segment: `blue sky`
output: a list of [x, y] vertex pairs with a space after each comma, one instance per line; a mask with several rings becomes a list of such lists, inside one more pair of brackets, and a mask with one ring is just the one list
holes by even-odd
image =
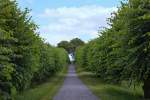
[[53, 45], [55, 45], [59, 42], [63, 40], [70, 40], [77, 37], [80, 38], [85, 41], [88, 41], [98, 36], [98, 33], [97, 33], [101, 26], [102, 27], [107, 27], [107, 23], [106, 19], [110, 17], [111, 12], [116, 11], [118, 6], [120, 2], [120, 0], [17, 0], [19, 4], [19, 5], [22, 9], [26, 7], [30, 9], [32, 9], [31, 14], [33, 16], [33, 20], [39, 25], [39, 30], [40, 34], [45, 40]]

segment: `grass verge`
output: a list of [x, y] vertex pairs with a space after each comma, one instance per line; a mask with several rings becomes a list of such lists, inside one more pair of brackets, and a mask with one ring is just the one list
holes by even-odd
[[37, 86], [38, 87], [32, 88], [34, 89], [30, 89], [26, 91], [25, 91], [22, 93], [17, 95], [15, 100], [52, 100], [54, 96], [58, 91], [61, 86], [62, 86], [65, 76], [67, 72], [68, 67], [64, 67], [64, 68], [58, 75], [54, 75], [56, 76], [50, 78], [48, 82], [47, 80], [47, 82]]
[[141, 86], [137, 86], [133, 89], [134, 88], [123, 85], [113, 85], [102, 82], [99, 78], [95, 77], [92, 73], [86, 72], [85, 73], [82, 69], [77, 67], [77, 72], [79, 77], [88, 87], [94, 94], [100, 98], [100, 100], [141, 100], [143, 95], [143, 92]]

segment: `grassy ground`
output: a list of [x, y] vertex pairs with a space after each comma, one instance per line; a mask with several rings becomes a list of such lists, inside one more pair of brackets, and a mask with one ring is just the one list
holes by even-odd
[[137, 86], [133, 89], [132, 87], [124, 86], [126, 85], [122, 86], [114, 85], [107, 84], [103, 82], [98, 78], [92, 75], [91, 73], [82, 71], [81, 68], [77, 68], [77, 71], [78, 75], [83, 82], [87, 85], [92, 92], [100, 98], [100, 100], [141, 100], [142, 98], [143, 92], [141, 86]]
[[17, 96], [15, 100], [52, 100], [52, 99], [62, 85], [64, 80], [64, 76], [65, 76], [67, 72], [67, 68], [68, 67], [64, 68], [62, 72], [61, 72], [56, 76], [52, 78], [48, 79], [50, 80], [45, 83], [40, 85], [39, 85], [36, 87], [32, 89], [26, 91], [18, 95]]

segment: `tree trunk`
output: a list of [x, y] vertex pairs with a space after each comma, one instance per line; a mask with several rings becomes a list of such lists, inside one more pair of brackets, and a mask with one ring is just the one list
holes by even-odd
[[144, 81], [144, 87], [143, 85], [144, 95], [145, 100], [146, 99], [150, 99], [150, 79], [148, 79]]

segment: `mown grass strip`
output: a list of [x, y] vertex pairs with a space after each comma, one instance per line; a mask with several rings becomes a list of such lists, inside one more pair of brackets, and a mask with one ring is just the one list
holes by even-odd
[[68, 67], [65, 67], [62, 72], [61, 72], [57, 75], [53, 77], [50, 78], [48, 82], [47, 80], [47, 82], [37, 86], [38, 87], [32, 88], [34, 89], [30, 89], [26, 91], [25, 91], [22, 93], [17, 95], [16, 99], [14, 100], [52, 100], [54, 96], [62, 85], [66, 74], [67, 72]]
[[94, 76], [93, 74], [88, 72], [84, 72], [84, 71], [77, 67], [77, 72], [79, 77], [88, 87], [94, 94], [100, 98], [100, 100], [141, 100], [143, 95], [143, 92], [141, 87], [140, 86], [136, 86], [134, 89], [130, 87], [118, 85], [114, 85], [105, 83], [99, 79], [100, 78]]

